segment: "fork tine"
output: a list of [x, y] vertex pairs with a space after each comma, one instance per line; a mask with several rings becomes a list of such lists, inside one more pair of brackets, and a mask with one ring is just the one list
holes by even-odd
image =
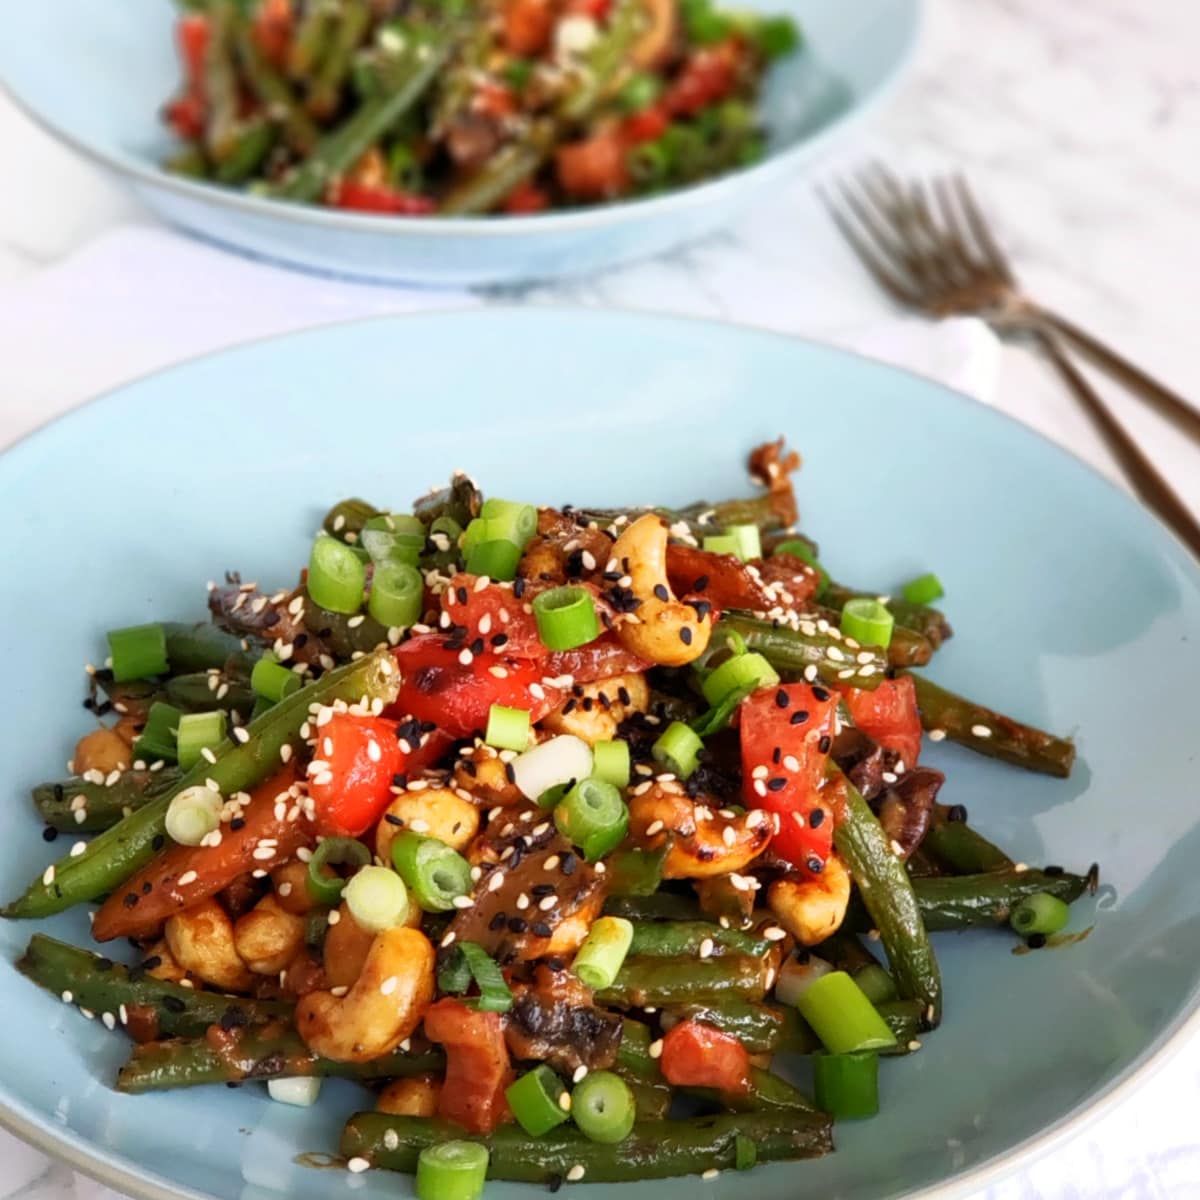
[[907, 188], [881, 163], [876, 161], [861, 173], [860, 182], [884, 217], [895, 229], [906, 251], [905, 261], [910, 270], [926, 287], [941, 291], [955, 282], [955, 272], [947, 270], [942, 234], [930, 217], [918, 185]]
[[817, 193], [837, 228], [867, 270], [881, 287], [899, 303], [919, 307], [920, 297], [902, 282], [877, 256], [873, 248], [839, 209], [822, 187], [817, 187]]
[[889, 245], [891, 253], [926, 293], [930, 287], [939, 288], [942, 282], [937, 273], [931, 270], [932, 264], [928, 254], [923, 252], [919, 239], [914, 237], [911, 205], [878, 164], [874, 164], [874, 177], [871, 165], [863, 169], [855, 176], [864, 196], [863, 203], [869, 206], [879, 227], [890, 232], [891, 238]]
[[979, 247], [983, 252], [988, 266], [993, 270], [1010, 286], [1015, 286], [1015, 280], [1006, 257], [996, 241], [993, 237], [981, 210], [975, 200], [964, 176], [960, 173], [956, 173], [953, 178], [953, 184], [969, 226]]
[[952, 225], [937, 220], [929, 196], [932, 191], [919, 181], [914, 181], [911, 186], [911, 203], [919, 224], [936, 248], [935, 261], [946, 281], [951, 284], [966, 284], [971, 282], [976, 273], [975, 265], [967, 252], [966, 247]]
[[906, 275], [911, 281], [919, 286], [923, 281], [919, 260], [912, 255], [901, 230], [885, 215], [874, 210], [868, 201], [858, 196], [844, 180], [837, 180], [837, 186], [845, 206], [849, 208], [865, 232], [892, 267]]

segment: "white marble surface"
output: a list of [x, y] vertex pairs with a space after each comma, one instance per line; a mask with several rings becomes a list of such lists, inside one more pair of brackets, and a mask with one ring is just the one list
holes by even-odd
[[[1193, 331], [1200, 294], [1200, 240], [1192, 232], [1200, 191], [1200, 3], [1184, 0], [931, 0], [928, 34], [912, 82], [845, 155], [878, 153], [902, 169], [964, 167], [993, 213], [1029, 290], [1151, 367], [1184, 394], [1200, 400], [1200, 374]], [[585, 283], [483, 295], [479, 299], [630, 307], [709, 316], [788, 331], [831, 335], [886, 319], [891, 311], [816, 214], [806, 182], [799, 182], [716, 241]], [[1107, 1196], [1131, 1199], [1200, 1196], [1200, 1139], [1193, 1120], [1200, 1094], [1200, 1045], [1180, 1053], [1134, 1096], [1053, 1155], [981, 1194], [991, 1200]], [[29, 279], [117, 225], [151, 219], [116, 187], [40, 134], [0, 99], [0, 141], [8, 167], [0, 193], [0, 291]], [[1022, 348], [1004, 349], [996, 403], [1108, 470], [1093, 434], [1048, 372]], [[100, 1198], [103, 1190], [0, 1133], [0, 1200], [65, 1200], [74, 1195]], [[0, 445], [35, 422], [43, 398], [53, 407], [57, 362], [0, 352]], [[1200, 509], [1200, 477], [1195, 450], [1137, 407], [1105, 391], [1195, 509]]]

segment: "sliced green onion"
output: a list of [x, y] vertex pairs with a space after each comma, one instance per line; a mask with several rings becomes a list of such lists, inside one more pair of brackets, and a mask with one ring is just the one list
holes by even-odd
[[459, 946], [453, 945], [443, 954], [439, 954], [439, 965], [437, 979], [438, 990], [443, 993], [458, 995], [464, 993], [470, 987], [473, 977], [468, 963]]
[[1022, 899], [1013, 909], [1010, 918], [1011, 927], [1024, 938], [1037, 933], [1048, 936], [1060, 932], [1069, 922], [1069, 906], [1060, 899], [1048, 893], [1040, 892]]
[[728, 534], [712, 535], [704, 537], [702, 547], [704, 551], [719, 554], [728, 554], [738, 556], [738, 542], [734, 537]]
[[592, 748], [593, 758], [592, 776], [620, 788], [628, 786], [631, 773], [630, 752], [628, 742], [621, 740], [604, 740], [595, 743]]
[[602, 916], [593, 923], [573, 962], [572, 971], [588, 987], [594, 991], [610, 987], [615, 979], [630, 949], [634, 931], [632, 923], [624, 918], [608, 916]]
[[752, 524], [730, 525], [725, 531], [726, 535], [733, 538], [737, 546], [736, 554], [743, 562], [762, 557], [762, 551], [760, 531], [756, 525]]
[[109, 631], [107, 636], [114, 682], [124, 682], [165, 674], [169, 669], [164, 626], [156, 623], [128, 627]]
[[901, 591], [904, 600], [910, 604], [919, 605], [928, 605], [944, 596], [944, 588], [937, 575], [932, 573], [927, 573], [908, 582], [903, 585]]
[[185, 789], [173, 797], [169, 804], [165, 820], [166, 833], [177, 845], [198, 846], [207, 835], [219, 827], [223, 801], [221, 795], [204, 785], [197, 785]]
[[360, 534], [361, 544], [376, 565], [389, 561], [404, 563], [415, 567], [425, 546], [426, 538], [424, 525], [417, 517], [405, 514], [380, 514], [367, 520]]
[[654, 104], [661, 92], [662, 85], [657, 75], [647, 72], [637, 72], [630, 77], [617, 94], [618, 103], [629, 114], [639, 113]]
[[565, 586], [552, 589], [538, 595], [532, 603], [540, 640], [551, 651], [565, 651], [588, 643], [599, 635], [599, 627], [592, 594], [582, 587]]
[[828, 588], [830, 581], [830, 576], [813, 552], [812, 548], [806, 541], [799, 539], [793, 539], [776, 544], [773, 549], [772, 554], [787, 554], [800, 559], [809, 565], [816, 573], [818, 577], [818, 585], [815, 595], [819, 599]]
[[250, 684], [256, 695], [264, 698], [272, 703], [276, 703], [302, 686], [302, 680], [298, 674], [282, 666], [273, 656], [266, 654], [255, 663], [251, 673]]
[[571, 786], [579, 780], [589, 777], [593, 770], [593, 754], [591, 748], [581, 739], [573, 735], [560, 735], [532, 747], [512, 761], [512, 777], [517, 787], [527, 799], [539, 803], [544, 795], [552, 789], [565, 785]]
[[489, 533], [494, 535], [503, 529], [499, 535], [515, 544], [523, 549], [537, 531], [537, 509], [532, 505], [496, 498], [491, 498], [484, 501], [480, 510], [480, 517], [489, 522]]
[[306, 585], [308, 594], [315, 604], [330, 611], [345, 614], [357, 613], [361, 607], [366, 579], [365, 566], [352, 549], [328, 535], [320, 534], [315, 541], [310, 557]]
[[455, 548], [464, 532], [463, 527], [451, 516], [441, 516], [434, 519], [430, 525], [429, 530], [430, 537], [441, 534], [449, 540], [449, 549]]
[[322, 1080], [318, 1077], [271, 1078], [267, 1082], [269, 1097], [278, 1102], [297, 1107], [311, 1107], [319, 1097]]
[[452, 1140], [425, 1147], [418, 1154], [415, 1184], [417, 1200], [479, 1200], [485, 1185], [489, 1156], [487, 1148], [480, 1143], [461, 1140]]
[[512, 581], [515, 577], [522, 553], [521, 547], [512, 541], [505, 539], [491, 539], [475, 544], [469, 551], [466, 558], [466, 569], [469, 573], [501, 581]]
[[632, 1130], [636, 1114], [636, 1106], [633, 1094], [627, 1083], [612, 1071], [595, 1071], [588, 1074], [574, 1089], [571, 1099], [571, 1111], [576, 1126], [592, 1141], [608, 1144], [621, 1142]]
[[875, 1053], [858, 1053], [854, 1054], [818, 1054], [813, 1056], [814, 1084], [817, 1107], [837, 1120], [866, 1118], [876, 1115], [879, 1110], [878, 1087], [878, 1059]]
[[752, 1138], [740, 1134], [735, 1137], [735, 1168], [740, 1171], [749, 1170], [757, 1164], [757, 1151], [756, 1144]]
[[177, 751], [179, 765], [186, 771], [199, 762], [205, 749], [214, 750], [226, 737], [226, 714], [220, 710], [208, 712], [183, 714], [179, 720], [177, 736]]
[[730, 694], [747, 695], [763, 687], [772, 687], [780, 683], [780, 677], [765, 657], [757, 653], [749, 652], [726, 660], [702, 680], [701, 689], [707, 703], [716, 706]]
[[385, 626], [406, 628], [420, 621], [424, 602], [424, 578], [416, 567], [407, 563], [388, 559], [375, 565], [368, 601], [368, 611], [371, 616]]
[[371, 853], [364, 843], [348, 837], [334, 837], [323, 840], [314, 851], [308, 864], [307, 877], [307, 888], [310, 898], [318, 904], [332, 906], [338, 902], [345, 886], [345, 881], [339, 877], [330, 878], [324, 874], [323, 867], [341, 865], [359, 868], [371, 862]]
[[886, 649], [890, 642], [894, 626], [894, 616], [879, 600], [863, 597], [856, 597], [847, 601], [842, 610], [840, 626], [843, 634], [869, 646], [876, 646]]
[[485, 736], [485, 743], [502, 750], [506, 749], [521, 752], [528, 749], [531, 726], [531, 715], [529, 711], [493, 703], [490, 707]]
[[516, 1120], [531, 1137], [539, 1137], [567, 1121], [570, 1104], [570, 1097], [560, 1078], [550, 1067], [542, 1064], [523, 1075], [506, 1089], [505, 1096]]
[[392, 860], [396, 870], [415, 897], [420, 908], [427, 912], [446, 912], [454, 909], [454, 899], [471, 891], [470, 863], [451, 847], [437, 839], [407, 830], [393, 839], [391, 850]]
[[890, 973], [878, 963], [871, 963], [859, 968], [853, 975], [854, 981], [873, 1004], [878, 1005], [896, 999], [898, 993], [895, 981]]
[[796, 1007], [829, 1051], [834, 1054], [851, 1054], [863, 1051], [886, 1049], [896, 1045], [896, 1038], [886, 1023], [851, 977], [843, 971], [834, 971], [814, 981], [797, 1000]]
[[150, 762], [157, 760], [175, 760], [177, 753], [177, 732], [179, 721], [183, 715], [181, 710], [165, 702], [156, 701], [150, 707], [143, 730], [133, 745], [134, 758]]
[[780, 967], [775, 986], [775, 997], [782, 1003], [795, 1008], [804, 993], [819, 979], [833, 971], [833, 967], [827, 960], [804, 951], [799, 957], [793, 955], [788, 957]]
[[626, 835], [629, 823], [629, 812], [617, 788], [598, 779], [588, 778], [575, 784], [554, 811], [555, 824], [561, 833], [581, 849], [587, 862], [595, 862], [619, 845]]
[[357, 924], [369, 932], [379, 933], [404, 923], [409, 911], [409, 900], [404, 882], [396, 872], [386, 867], [369, 865], [360, 868], [344, 886], [342, 897]]
[[682, 780], [687, 779], [696, 769], [699, 764], [699, 755], [703, 748], [703, 741], [688, 725], [680, 721], [673, 721], [652, 745], [653, 759]]
[[508, 1012], [514, 1000], [498, 964], [478, 945], [471, 942], [458, 942], [460, 948], [480, 992], [476, 1005], [481, 1011]]

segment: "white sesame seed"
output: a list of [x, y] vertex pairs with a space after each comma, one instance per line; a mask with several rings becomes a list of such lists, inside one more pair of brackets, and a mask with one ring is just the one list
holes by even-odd
[[582, 1064], [575, 1069], [572, 1078], [572, 1082], [577, 1085], [587, 1076], [589, 1069], [586, 1064]]
[[111, 1031], [115, 1029], [116, 1023], [116, 1019], [113, 1013], [107, 1011], [101, 1014], [101, 1019], [106, 1028]]
[[497, 870], [492, 875], [488, 883], [488, 890], [492, 892], [499, 890], [503, 883], [506, 873], [502, 870]]
[[538, 906], [541, 911], [548, 911], [554, 907], [557, 902], [557, 897], [552, 894], [544, 897], [540, 900]]
[[516, 900], [516, 907], [520, 910], [528, 909], [530, 902], [528, 895], [524, 893], [521, 893]]
[[377, 742], [372, 740], [368, 742], [367, 749], [368, 758], [372, 761], [377, 762], [381, 761], [382, 755], [381, 749]]
[[418, 818], [410, 821], [410, 828], [413, 832], [420, 833], [427, 833], [430, 828], [429, 823], [422, 819]]
[[772, 926], [763, 930], [762, 934], [765, 939], [769, 941], [778, 941], [782, 940], [787, 936], [785, 930], [776, 926]]
[[400, 1140], [397, 1130], [390, 1128], [383, 1133], [383, 1143], [386, 1149], [390, 1151], [394, 1151], [399, 1148]]
[[719, 1169], [715, 1168], [707, 1168], [701, 1175], [702, 1180], [711, 1180], [717, 1177], [720, 1173]]
[[912, 1039], [907, 1044], [907, 1050], [914, 1052], [921, 1048], [921, 1042], [916, 1039]]
[[217, 760], [215, 753], [207, 746], [201, 748], [201, 755], [205, 760], [211, 764], [215, 764]]
[[657, 834], [663, 830], [664, 826], [664, 822], [660, 819], [656, 819], [647, 826], [645, 830], [645, 835], [649, 837]]
[[595, 874], [602, 875], [606, 873], [607, 868], [604, 862], [600, 861], [595, 863], [593, 869]]
[[196, 881], [198, 877], [196, 870], [189, 870], [180, 875], [177, 881], [177, 885], [185, 887]]
[[73, 993], [69, 990], [64, 990], [61, 995], [61, 998], [64, 1003], [69, 1004], [73, 1002]]
[[71, 847], [70, 854], [72, 858], [78, 857], [86, 851], [87, 847], [87, 843], [83, 841], [78, 841]]
[[710, 938], [704, 938], [699, 947], [699, 957], [704, 960], [712, 955], [714, 948], [714, 941]]
[[971, 727], [971, 732], [973, 736], [986, 739], [991, 737], [993, 732], [991, 728], [982, 724], [976, 724]]
[[89, 1020], [94, 1019], [95, 1015], [94, 1011], [81, 1006], [79, 1009], [80, 1014]]
[[571, 1094], [564, 1090], [559, 1096], [558, 1103], [561, 1109], [565, 1112], [571, 1111]]
[[49, 887], [53, 884], [55, 877], [56, 869], [54, 864], [50, 864], [45, 870], [42, 877], [43, 886]]
[[453, 943], [456, 937], [456, 932], [450, 929], [442, 939], [440, 943], [441, 947], [445, 948]]
[[341, 914], [339, 910], [335, 909], [329, 912], [327, 919], [328, 924], [331, 926], [338, 924], [341, 919]]
[[386, 978], [380, 985], [380, 993], [385, 996], [393, 994], [396, 990], [399, 982], [397, 977], [393, 975]]
[[657, 1059], [662, 1056], [663, 1048], [663, 1039], [657, 1039], [651, 1043], [647, 1050], [652, 1059]]
[[946, 738], [946, 731], [942, 729], [933, 729], [928, 731], [928, 736], [931, 741], [940, 742]]
[[568, 1182], [576, 1182], [582, 1179], [585, 1174], [585, 1169], [583, 1165], [577, 1163], [568, 1169], [565, 1177]]
[[731, 847], [736, 843], [736, 832], [732, 826], [726, 826], [722, 832], [722, 839], [725, 845]]
[[560, 857], [556, 854], [552, 854], [544, 861], [543, 868], [547, 871], [553, 871], [560, 866]]
[[347, 1161], [347, 1169], [353, 1173], [362, 1173], [369, 1169], [370, 1165], [368, 1160], [360, 1156], [354, 1156]]
[[461, 895], [453, 898], [452, 902], [455, 908], [462, 910], [473, 908], [475, 902], [469, 895]]

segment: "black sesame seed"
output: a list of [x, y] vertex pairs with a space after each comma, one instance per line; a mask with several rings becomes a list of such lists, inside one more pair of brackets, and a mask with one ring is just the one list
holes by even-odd
[[60, 783], [55, 783], [53, 791], [56, 801], [61, 802], [65, 799], [63, 785]]
[[279, 610], [271, 609], [266, 612], [263, 617], [263, 624], [265, 628], [270, 628], [279, 623], [282, 618]]
[[509, 918], [507, 923], [510, 931], [516, 934], [524, 933], [528, 927], [525, 919], [519, 916], [514, 916]]
[[1063, 867], [1058, 865], [1048, 865], [1043, 868], [1044, 874], [1048, 876], [1061, 876], [1064, 872]]
[[52, 842], [59, 836], [59, 830], [51, 825], [46, 825], [42, 832], [43, 841]]
[[165, 835], [161, 834], [157, 834], [152, 840], [152, 849], [157, 852], [163, 848], [165, 844]]
[[966, 807], [960, 804], [957, 804], [950, 807], [947, 811], [947, 819], [952, 822], [966, 822], [968, 814]]
[[814, 685], [811, 690], [815, 698], [819, 701], [827, 701], [830, 697], [830, 693], [825, 688]]
[[502, 911], [498, 911], [492, 918], [489, 924], [489, 930], [496, 931], [500, 929], [506, 924], [507, 918], [506, 914]]
[[554, 972], [558, 972], [564, 969], [566, 964], [564, 960], [557, 956], [551, 956], [544, 960], [546, 967]]
[[307, 644], [308, 638], [308, 633], [302, 632], [293, 639], [293, 645], [295, 649], [302, 649]]
[[601, 707], [608, 711], [612, 708], [612, 703], [607, 694], [603, 692], [599, 692], [596, 698]]
[[1027, 944], [1029, 948], [1034, 950], [1043, 948], [1047, 943], [1047, 938], [1045, 934], [1041, 933], [1033, 933], [1027, 940]]
[[708, 575], [702, 575], [695, 580], [692, 587], [692, 592], [703, 592], [709, 586], [709, 579]]
[[162, 964], [162, 959], [160, 955], [152, 955], [144, 960], [139, 967], [132, 968], [130, 972], [130, 978], [134, 969], [144, 972], [158, 969]]
[[563, 715], [568, 715], [577, 707], [577, 701], [573, 698], [569, 698], [562, 708]]
[[126, 894], [123, 900], [124, 907], [133, 908], [139, 903], [140, 898], [138, 894], [133, 892], [131, 892]]
[[576, 866], [576, 857], [573, 852], [569, 851], [562, 855], [560, 863], [560, 869], [565, 876], [569, 876], [573, 874]]
[[473, 655], [480, 655], [484, 653], [485, 645], [482, 637], [478, 637], [470, 643], [469, 649]]
[[175, 996], [169, 995], [163, 996], [162, 1005], [167, 1011], [174, 1014], [181, 1014], [186, 1010], [186, 1006], [183, 1000]]
[[553, 931], [550, 925], [543, 921], [532, 923], [531, 930], [535, 935], [541, 937], [550, 937]]
[[773, 777], [768, 780], [766, 784], [769, 791], [776, 792], [781, 790], [787, 786], [787, 780], [782, 777]]
[[784, 688], [779, 688], [775, 695], [775, 703], [777, 707], [784, 709], [788, 707], [790, 703], [790, 697], [788, 693]]
[[456, 596], [459, 603], [465, 605], [468, 601], [468, 591], [466, 587], [461, 585], [456, 588]]
[[235, 817], [230, 822], [230, 827], [231, 831], [237, 831], [243, 828], [246, 823], [244, 818], [240, 817]]
[[552, 1194], [556, 1193], [562, 1188], [564, 1181], [564, 1176], [557, 1174], [550, 1175], [546, 1182], [547, 1190]]
[[527, 582], [523, 577], [518, 577], [513, 584], [513, 594], [518, 599], [522, 598], [525, 592], [527, 586]]
[[141, 890], [143, 895], [149, 895], [153, 889], [153, 884], [149, 881], [145, 881], [142, 885]]
[[825, 863], [815, 855], [807, 859], [806, 864], [809, 871], [815, 874], [821, 873]]
[[811, 828], [815, 829], [820, 827], [823, 823], [826, 815], [823, 809], [816, 808], [810, 813], [808, 822]]
[[536, 898], [542, 898], [555, 893], [555, 889], [554, 885], [547, 883], [541, 883], [531, 886], [530, 891], [531, 895]]
[[384, 820], [391, 825], [399, 827], [404, 825], [403, 819], [396, 815], [391, 813], [384, 813]]
[[791, 714], [790, 721], [790, 725], [798, 725], [807, 721], [809, 717], [808, 710], [797, 710]]
[[688, 626], [682, 626], [679, 631], [679, 637], [682, 643], [686, 645], [691, 645], [693, 638], [693, 634], [691, 628]]
[[782, 757], [782, 747], [777, 746], [773, 749], [771, 758], [773, 764], [779, 764]]
[[590, 697], [585, 697], [582, 702], [581, 706], [584, 712], [591, 712], [595, 706], [594, 700]]
[[500, 648], [507, 644], [509, 638], [507, 634], [503, 633], [499, 633], [492, 636], [490, 640], [491, 644], [494, 648]]
[[818, 743], [818, 749], [820, 753], [827, 753], [829, 750], [832, 743], [829, 735], [822, 735]]
[[627, 688], [623, 685], [618, 688], [618, 699], [621, 704], [627, 706], [631, 703], [631, 696]]
[[653, 590], [656, 597], [663, 602], [667, 602], [670, 595], [666, 586], [660, 583], [661, 584], [656, 584]]
[[515, 785], [516, 781], [515, 774], [515, 770], [511, 762], [506, 762], [504, 765], [506, 779], [509, 784]]

